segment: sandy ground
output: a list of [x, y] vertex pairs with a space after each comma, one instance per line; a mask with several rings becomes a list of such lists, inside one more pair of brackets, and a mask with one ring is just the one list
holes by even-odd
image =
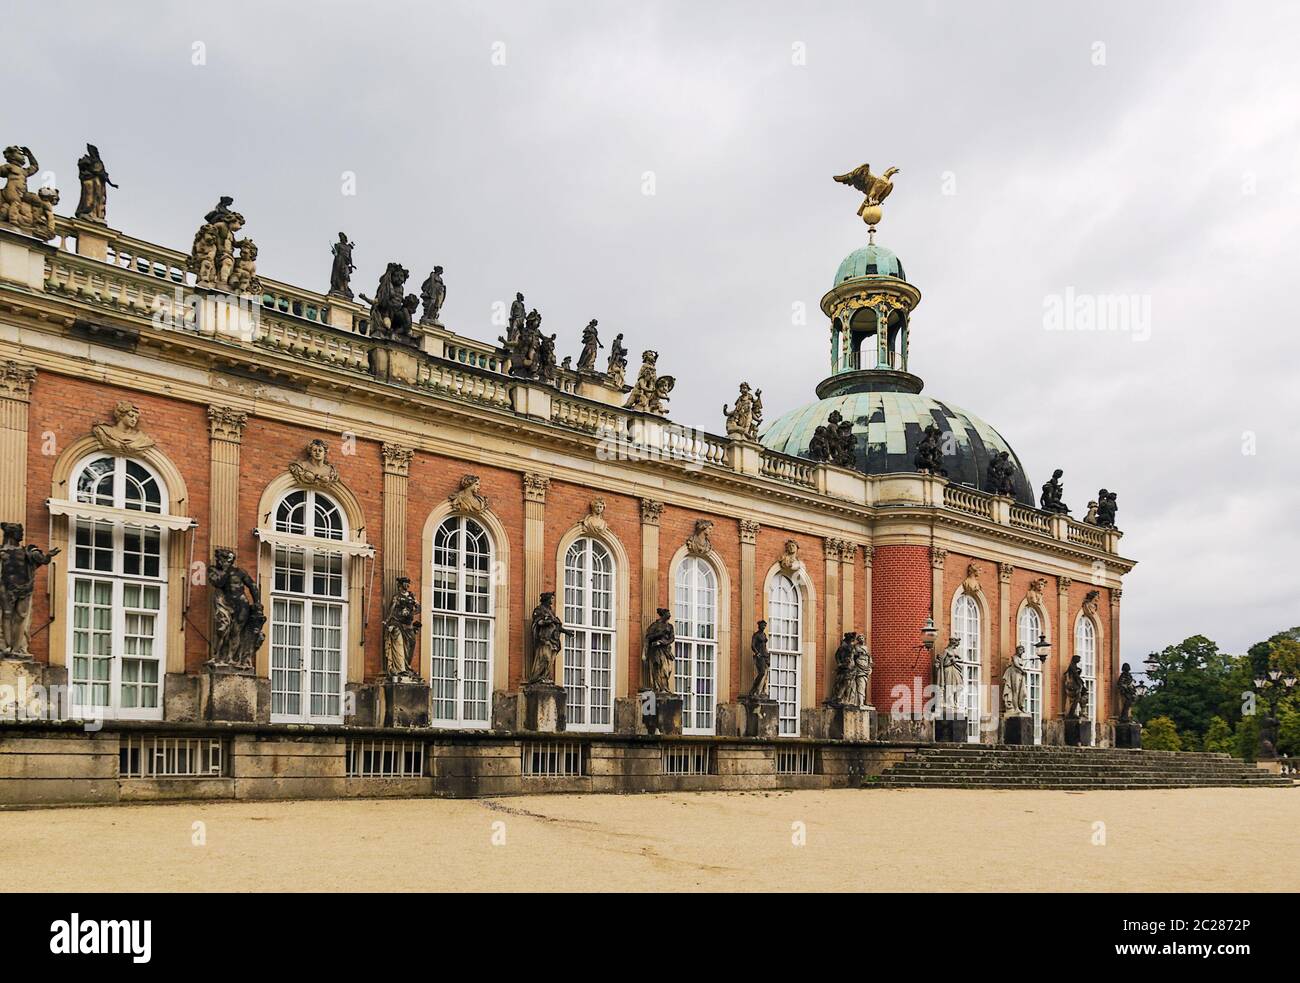
[[[1019, 890], [1292, 891], [1300, 887], [1300, 788], [1086, 792], [951, 790], [883, 790], [525, 797], [490, 800], [427, 800], [182, 804], [0, 812], [0, 842], [23, 844], [24, 853], [46, 861], [23, 866], [25, 881], [6, 879], [4, 890], [119, 891], [219, 891], [745, 890]], [[1094, 845], [1098, 822], [1104, 823], [1105, 845]]]

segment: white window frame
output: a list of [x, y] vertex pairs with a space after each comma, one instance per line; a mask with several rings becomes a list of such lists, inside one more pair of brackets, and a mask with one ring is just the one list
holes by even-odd
[[1029, 706], [1033, 722], [1035, 744], [1041, 744], [1043, 735], [1043, 680], [1042, 663], [1038, 660], [1035, 646], [1043, 632], [1042, 617], [1036, 607], [1027, 603], [1022, 609], [1018, 621], [1018, 644], [1024, 647], [1026, 655], [1025, 660]]
[[967, 743], [981, 743], [983, 678], [982, 645], [983, 612], [977, 600], [965, 592], [961, 592], [955, 597], [952, 607], [952, 635], [960, 638], [958, 657], [963, 674], [964, 690], [962, 704], [967, 716]]
[[[674, 580], [674, 617], [676, 625], [675, 676], [677, 692], [683, 701], [683, 734], [694, 735], [715, 734], [718, 681], [718, 645], [719, 577], [712, 564], [701, 557], [687, 556], [679, 563]], [[705, 672], [696, 672], [699, 666], [707, 667]]]
[[[272, 686], [272, 723], [343, 723], [347, 677], [350, 570], [351, 553], [343, 548], [348, 532], [346, 515], [337, 500], [315, 489], [295, 489], [288, 491], [278, 500], [272, 512], [272, 527], [276, 532], [294, 537], [294, 545], [271, 544], [271, 584], [268, 627], [270, 631], [269, 655]], [[337, 695], [338, 714], [312, 712], [313, 675], [320, 672], [331, 674], [327, 660], [320, 669], [313, 662], [312, 637], [316, 627], [339, 630], [337, 685], [336, 693], [321, 690], [323, 700]], [[276, 673], [293, 670], [277, 664], [277, 650], [283, 647], [279, 638], [288, 636], [295, 626], [299, 629], [299, 713], [274, 712], [274, 703], [279, 692], [291, 694], [292, 690], [276, 690]], [[317, 558], [337, 556], [339, 563], [339, 590], [337, 594], [314, 592], [313, 582]], [[299, 493], [305, 496], [304, 514], [312, 523], [304, 534], [283, 527], [280, 511], [287, 499]], [[299, 592], [276, 584], [281, 555], [301, 555], [303, 589]], [[316, 521], [318, 499], [328, 503], [337, 519], [337, 525], [329, 527], [329, 535], [318, 535]], [[327, 618], [332, 609], [338, 610], [338, 625], [315, 624], [318, 611]], [[295, 620], [285, 620], [280, 612], [296, 604], [302, 605], [302, 617]], [[327, 580], [333, 575], [326, 570]]]
[[1075, 654], [1080, 655], [1080, 669], [1084, 680], [1087, 685], [1089, 718], [1094, 722], [1093, 730], [1095, 735], [1098, 708], [1097, 675], [1097, 628], [1092, 619], [1085, 614], [1078, 619], [1075, 632]]
[[[491, 726], [495, 628], [495, 544], [488, 529], [472, 517], [451, 515], [443, 519], [434, 530], [432, 544], [430, 610], [426, 619], [429, 636], [428, 653], [428, 675], [431, 688], [431, 721], [433, 725], [466, 729], [486, 729]], [[481, 718], [468, 716], [466, 695], [467, 679], [466, 639], [469, 626], [486, 632], [486, 656], [483, 662], [484, 680], [483, 713]], [[486, 572], [467, 566], [466, 539], [471, 527], [477, 530], [486, 546], [486, 553], [475, 551], [474, 556], [486, 556]], [[439, 553], [451, 551], [439, 548], [439, 538], [444, 530], [451, 530], [455, 538], [455, 565], [439, 564]], [[467, 592], [467, 580], [481, 575], [486, 577], [487, 587], [484, 595]], [[467, 612], [467, 598], [486, 597], [486, 613]], [[453, 650], [451, 657], [438, 658], [433, 649], [442, 638], [448, 640]], [[439, 590], [439, 574], [455, 578], [454, 592]], [[444, 593], [454, 593], [454, 607], [438, 607], [438, 597]], [[438, 634], [438, 621], [454, 626], [454, 635]], [[441, 674], [440, 663], [452, 663], [451, 676]], [[452, 715], [439, 714], [440, 706], [450, 702]]]
[[769, 664], [768, 696], [778, 702], [778, 737], [799, 737], [801, 722], [805, 603], [802, 588], [785, 574], [776, 574], [768, 588]]
[[[565, 553], [562, 607], [564, 624], [570, 633], [565, 636], [562, 660], [566, 698], [566, 730], [578, 732], [612, 732], [614, 724], [613, 708], [617, 674], [617, 558], [610, 548], [594, 537], [582, 537], [570, 544]], [[608, 568], [600, 574], [608, 580], [598, 593], [609, 598], [607, 609], [594, 603], [597, 593], [597, 573], [594, 562], [598, 556], [604, 558]], [[608, 667], [593, 666], [594, 658], [602, 654], [592, 643], [599, 638], [608, 656]], [[607, 686], [592, 686], [593, 674], [608, 672]], [[600, 702], [594, 694], [598, 691], [608, 693], [607, 700]], [[584, 561], [581, 567], [574, 562], [580, 555]]]
[[[68, 621], [66, 663], [69, 676], [69, 703], [73, 717], [120, 719], [162, 720], [168, 631], [169, 528], [157, 523], [175, 523], [169, 514], [167, 488], [160, 475], [141, 460], [100, 452], [85, 456], [72, 470], [69, 485], [71, 501], [93, 508], [95, 518], [78, 517], [74, 506], [68, 519], [68, 548], [65, 610]], [[93, 673], [83, 684], [77, 676], [76, 662], [80, 657], [75, 651], [77, 635], [77, 583], [83, 581], [92, 585], [99, 582], [110, 583], [110, 659], [107, 706], [78, 700], [79, 686], [94, 687]], [[128, 615], [138, 612], [152, 614], [154, 627], [152, 651], [148, 660], [132, 656], [132, 661], [156, 663], [155, 707], [123, 707], [122, 690]], [[93, 528], [106, 525], [111, 531], [112, 570], [96, 570], [93, 565], [84, 569], [77, 565], [77, 537], [80, 527]], [[127, 530], [142, 535], [158, 534], [158, 572], [156, 576], [125, 572]], [[84, 495], [78, 490], [82, 475], [95, 461], [112, 460], [113, 493], [109, 502], [94, 494]], [[126, 495], [128, 467], [133, 465], [143, 470], [159, 493], [156, 508], [129, 506]], [[158, 589], [157, 608], [125, 608], [125, 594], [127, 586]]]

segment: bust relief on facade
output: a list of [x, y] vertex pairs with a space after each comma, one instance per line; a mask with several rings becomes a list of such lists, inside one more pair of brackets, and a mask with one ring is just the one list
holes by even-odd
[[965, 578], [962, 585], [963, 592], [970, 595], [978, 595], [982, 593], [982, 589], [979, 578], [980, 574], [979, 568], [976, 564], [972, 563], [968, 565]]
[[589, 503], [588, 513], [579, 524], [585, 535], [599, 535], [606, 534], [609, 529], [608, 522], [603, 518], [606, 506], [603, 498], [596, 498]]
[[465, 474], [460, 481], [457, 492], [451, 495], [448, 500], [454, 511], [465, 514], [476, 515], [480, 514], [489, 508], [489, 500], [480, 493], [480, 479], [477, 475]]
[[1043, 605], [1043, 593], [1046, 587], [1046, 578], [1038, 578], [1031, 581], [1027, 590], [1026, 599], [1028, 603], [1041, 609]]
[[793, 539], [787, 539], [784, 545], [783, 551], [778, 561], [781, 571], [787, 576], [793, 578], [803, 569], [803, 562], [799, 555], [799, 543]]
[[693, 534], [686, 541], [687, 551], [697, 556], [707, 556], [711, 551], [711, 532], [715, 522], [711, 520], [700, 519], [696, 521]]
[[328, 462], [328, 448], [323, 440], [314, 439], [306, 446], [303, 460], [291, 462], [287, 470], [299, 484], [320, 486], [334, 484], [339, 480], [338, 468]]
[[127, 401], [120, 401], [114, 407], [112, 424], [103, 423], [95, 425], [92, 429], [93, 435], [105, 449], [111, 452], [128, 455], [138, 453], [155, 446], [155, 440], [140, 429], [140, 409]]

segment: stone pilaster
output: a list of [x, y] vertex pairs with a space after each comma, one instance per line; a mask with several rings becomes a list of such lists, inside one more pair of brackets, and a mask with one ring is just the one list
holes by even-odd
[[[1056, 672], [1050, 673], [1051, 679], [1045, 683], [1044, 698], [1044, 707], [1052, 706], [1052, 717], [1059, 717], [1063, 711], [1059, 696], [1061, 684], [1061, 674], [1069, 663], [1072, 653], [1072, 631], [1069, 598], [1069, 592], [1072, 585], [1072, 578], [1062, 575], [1058, 580], [1058, 639], [1056, 655]], [[1048, 703], [1049, 696], [1053, 702]]]
[[413, 450], [396, 444], [384, 443], [380, 446], [383, 469], [383, 596], [385, 604], [393, 595], [397, 576], [411, 576], [406, 570], [406, 536], [409, 471]]
[[240, 455], [243, 433], [247, 420], [247, 413], [229, 406], [209, 405], [208, 410], [210, 445], [210, 536], [212, 549], [221, 548], [235, 549], [239, 540], [239, 511]]
[[[740, 670], [735, 696], [747, 693], [754, 682], [754, 667], [748, 655], [747, 640], [756, 629], [758, 617], [756, 613], [756, 545], [761, 526], [756, 520], [741, 519], [740, 524], [740, 615], [739, 649], [741, 653]], [[730, 699], [731, 695], [719, 694], [719, 701]], [[720, 653], [721, 658], [730, 658], [730, 653]]]
[[[545, 504], [550, 478], [538, 473], [528, 472], [523, 475], [524, 507], [524, 612], [531, 612], [538, 603], [544, 587]], [[526, 672], [532, 658], [531, 632], [524, 630], [524, 666]]]
[[26, 522], [27, 468], [29, 409], [32, 387], [37, 375], [36, 368], [11, 361], [0, 362], [0, 521]]
[[868, 543], [862, 547], [864, 587], [864, 616], [862, 632], [870, 645], [872, 637], [872, 565], [874, 554], [874, 547]]
[[1002, 670], [1010, 663], [1015, 647], [1018, 643], [1015, 628], [1011, 622], [1011, 581], [1015, 568], [1011, 563], [999, 563], [999, 635], [1001, 652], [997, 667], [997, 679], [1001, 678]]
[[831, 695], [834, 674], [829, 669], [833, 664], [834, 654], [838, 647], [841, 635], [839, 570], [842, 540], [827, 537], [824, 541], [825, 571], [825, 642], [823, 650], [823, 663], [828, 669], [825, 675], [825, 692], [818, 694], [811, 704], [816, 705]]
[[856, 617], [855, 590], [855, 569], [858, 546], [851, 542], [842, 540], [840, 551], [841, 568], [840, 574], [842, 597], [841, 606], [843, 630], [861, 631], [861, 627]]
[[941, 649], [946, 647], [950, 636], [948, 619], [949, 615], [948, 601], [944, 587], [944, 571], [947, 553], [946, 549], [931, 547], [930, 554], [932, 573], [932, 616], [936, 630], [936, 646]]
[[[640, 598], [641, 624], [641, 637], [655, 618], [658, 600], [660, 537], [660, 522], [664, 503], [643, 498], [640, 503], [642, 556], [641, 561], [641, 594]], [[637, 689], [649, 682], [640, 677], [639, 673], [645, 670], [637, 670]]]
[[1110, 599], [1110, 624], [1109, 628], [1111, 672], [1109, 676], [1103, 680], [1105, 686], [1097, 686], [1100, 691], [1095, 698], [1096, 709], [1093, 714], [1096, 720], [1112, 719], [1117, 715], [1113, 712], [1112, 697], [1122, 664], [1120, 642], [1120, 605], [1123, 589], [1113, 588], [1109, 591]]

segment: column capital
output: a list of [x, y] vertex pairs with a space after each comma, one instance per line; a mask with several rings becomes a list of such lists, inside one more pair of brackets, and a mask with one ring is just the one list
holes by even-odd
[[760, 523], [754, 520], [746, 519], [740, 519], [739, 524], [741, 542], [745, 544], [756, 544], [757, 536], [761, 529]]
[[842, 562], [851, 563], [855, 561], [858, 548], [857, 544], [847, 540], [840, 540], [839, 556]]
[[210, 438], [214, 440], [222, 440], [237, 443], [242, 442], [242, 435], [249, 414], [231, 407], [218, 405], [209, 405], [207, 412], [209, 426]]
[[32, 386], [37, 376], [37, 370], [32, 366], [9, 360], [0, 362], [0, 399], [20, 400], [29, 403]]
[[1058, 579], [1058, 592], [1063, 594], [1069, 591], [1073, 582], [1072, 578], [1068, 576], [1060, 576]]
[[550, 477], [539, 473], [527, 472], [523, 475], [525, 502], [545, 503], [547, 491], [549, 487]]
[[1013, 564], [1003, 562], [998, 564], [999, 570], [1000, 582], [1006, 584], [1010, 582], [1014, 573], [1015, 569]]
[[643, 525], [654, 526], [659, 526], [664, 504], [658, 501], [644, 498], [640, 500], [640, 509], [641, 521]]
[[862, 545], [862, 551], [864, 566], [868, 568], [872, 568], [874, 553], [874, 546], [870, 544]]
[[948, 551], [942, 548], [932, 547], [930, 551], [930, 556], [931, 564], [933, 569], [944, 569], [946, 558]]
[[409, 476], [409, 468], [414, 453], [413, 449], [392, 443], [382, 443], [381, 450], [384, 474], [405, 477]]
[[1122, 588], [1112, 588], [1109, 593], [1110, 595], [1110, 602], [1112, 607], [1118, 607], [1123, 593]]
[[836, 560], [840, 559], [842, 550], [843, 540], [836, 538], [827, 537], [823, 542], [825, 559], [830, 560]]

